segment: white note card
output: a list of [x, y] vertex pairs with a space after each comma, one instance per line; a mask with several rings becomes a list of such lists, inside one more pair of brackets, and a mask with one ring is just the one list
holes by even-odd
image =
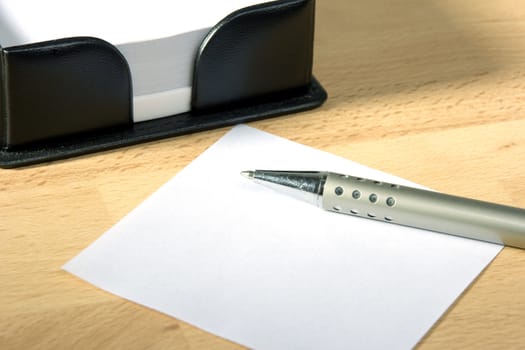
[[238, 173], [250, 169], [327, 170], [408, 185], [412, 183], [341, 158], [246, 126], [237, 126], [212, 146], [92, 244], [64, 266], [65, 270], [109, 292], [182, 320], [222, 337], [255, 349], [408, 349], [414, 346], [462, 292], [500, 251], [502, 246], [328, 212], [245, 179]]

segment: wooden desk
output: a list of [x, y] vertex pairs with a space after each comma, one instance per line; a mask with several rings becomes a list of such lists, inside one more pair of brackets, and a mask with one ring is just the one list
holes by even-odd
[[[417, 0], [319, 0], [317, 6], [315, 74], [329, 92], [329, 100], [321, 109], [250, 124], [260, 129], [349, 158], [442, 191], [525, 208], [525, 7], [520, 0], [421, 1]], [[61, 271], [61, 266], [94, 240], [225, 133], [226, 128], [40, 166], [0, 172], [0, 349], [61, 349], [86, 348], [109, 349], [234, 349], [240, 346], [213, 336], [177, 320], [136, 305], [99, 290]], [[465, 348], [523, 348], [525, 341], [525, 251], [506, 247], [421, 342], [420, 349]]]

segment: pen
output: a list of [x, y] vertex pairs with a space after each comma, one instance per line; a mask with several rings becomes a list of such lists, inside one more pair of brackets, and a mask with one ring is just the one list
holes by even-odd
[[289, 171], [256, 170], [240, 172], [242, 175], [258, 183], [267, 185], [309, 201], [325, 210], [443, 233], [521, 248], [525, 248], [525, 210], [518, 208], [425, 190], [357, 177], [329, 172], [307, 171]]

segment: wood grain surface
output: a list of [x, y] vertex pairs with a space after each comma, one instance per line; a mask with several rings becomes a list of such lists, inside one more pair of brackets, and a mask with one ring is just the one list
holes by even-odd
[[[441, 191], [525, 208], [525, 2], [518, 0], [351, 0], [318, 0], [317, 5], [314, 73], [328, 91], [330, 99], [320, 108], [307, 112], [251, 123], [255, 127], [403, 177]], [[87, 246], [229, 130], [225, 128], [47, 164], [13, 170], [0, 170], [0, 349], [242, 349], [239, 345], [214, 336], [185, 323], [106, 293], [62, 271], [61, 266]], [[421, 349], [521, 349], [525, 347], [525, 250], [505, 248], [417, 346]]]

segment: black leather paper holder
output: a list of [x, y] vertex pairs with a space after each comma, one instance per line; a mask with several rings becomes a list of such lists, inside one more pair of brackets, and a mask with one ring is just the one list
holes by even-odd
[[101, 39], [86, 37], [69, 38], [0, 49], [0, 167], [11, 168], [70, 157], [185, 134], [311, 109], [320, 106], [327, 98], [325, 90], [312, 75], [312, 68], [315, 0], [281, 0], [248, 7], [232, 13], [212, 28], [200, 46], [194, 65], [190, 112], [142, 122], [133, 123], [131, 74], [127, 62], [116, 48]]

